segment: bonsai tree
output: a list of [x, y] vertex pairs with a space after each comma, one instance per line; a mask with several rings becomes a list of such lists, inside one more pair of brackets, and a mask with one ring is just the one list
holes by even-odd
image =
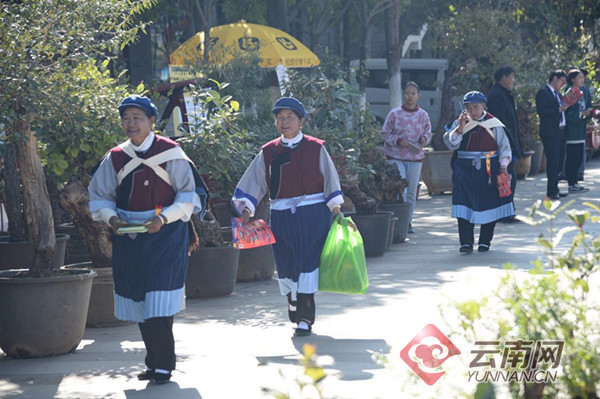
[[[3, 61], [0, 65], [0, 123], [6, 130], [6, 141], [16, 146], [16, 165], [5, 163], [5, 169], [14, 170], [18, 167], [23, 193], [23, 206], [29, 241], [36, 252], [30, 268], [30, 275], [43, 276], [51, 274], [53, 256], [56, 245], [52, 213], [40, 151], [44, 144], [38, 142], [38, 133], [41, 137], [48, 121], [53, 120], [58, 129], [81, 103], [81, 97], [96, 95], [100, 102], [103, 96], [114, 97], [114, 92], [99, 92], [97, 87], [86, 85], [94, 66], [101, 65], [97, 73], [107, 73], [109, 55], [134, 39], [138, 31], [144, 25], [136, 24], [134, 19], [137, 14], [153, 5], [154, 0], [132, 1], [107, 0], [97, 1], [32, 0], [28, 2], [3, 2], [0, 6], [0, 27], [4, 40], [0, 40], [0, 52]], [[44, 160], [67, 169], [69, 165], [67, 158], [60, 160], [55, 153], [47, 153]], [[99, 146], [107, 146], [103, 141], [86, 143], [99, 152], [103, 150]], [[80, 145], [79, 149], [71, 148], [70, 154], [88, 148]], [[12, 213], [9, 217], [11, 227], [17, 220]], [[74, 124], [83, 120], [72, 119]], [[13, 199], [7, 195], [7, 201]]]

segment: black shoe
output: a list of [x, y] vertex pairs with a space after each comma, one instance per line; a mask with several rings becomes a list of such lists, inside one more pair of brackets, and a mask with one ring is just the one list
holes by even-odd
[[137, 376], [138, 380], [143, 381], [151, 380], [153, 379], [155, 374], [154, 370], [151, 370], [149, 369], [142, 373]]
[[473, 246], [471, 245], [462, 245], [459, 250], [460, 253], [465, 253], [469, 254], [473, 252]]
[[509, 216], [511, 217], [506, 217], [499, 220], [502, 223], [510, 224], [513, 223], [517, 223], [522, 222], [514, 216]]
[[312, 328], [310, 324], [308, 325], [308, 329], [302, 328], [299, 327], [295, 329], [294, 336], [298, 337], [307, 336], [311, 335]]
[[154, 383], [158, 385], [165, 384], [169, 382], [171, 377], [171, 373], [165, 374], [167, 373], [154, 372], [154, 376], [153, 379]]
[[478, 248], [478, 252], [488, 252], [490, 247], [488, 246], [490, 245], [480, 244], [479, 244]]
[[568, 193], [564, 192], [560, 192], [558, 193], [559, 197], [564, 197], [568, 196]]

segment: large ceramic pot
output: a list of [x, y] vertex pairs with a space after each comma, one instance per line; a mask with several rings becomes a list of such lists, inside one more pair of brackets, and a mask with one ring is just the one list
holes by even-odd
[[75, 350], [83, 337], [84, 332], [93, 278], [96, 274], [93, 270], [81, 269], [61, 270], [61, 275], [56, 277], [25, 278], [16, 276], [27, 269], [0, 270], [0, 347], [10, 357], [17, 358], [38, 357], [65, 354]]
[[65, 223], [59, 225], [56, 229], [56, 233], [67, 234], [71, 237], [66, 244], [66, 250], [64, 264], [71, 265], [91, 261], [91, 257], [85, 245], [85, 242], [83, 236], [75, 226], [73, 223]]
[[541, 141], [536, 141], [533, 147], [533, 153], [531, 156], [531, 162], [530, 166], [529, 175], [534, 175], [540, 172], [543, 154], [543, 145]]
[[395, 224], [394, 230], [393, 241], [395, 243], [401, 243], [405, 241], [407, 237], [409, 228], [410, 221], [409, 219], [410, 217], [411, 203], [407, 202], [403, 202], [403, 203], [385, 204], [378, 205], [381, 211], [388, 211], [393, 212], [394, 216], [399, 219]]
[[429, 196], [436, 193], [451, 192], [452, 190], [452, 170], [450, 166], [450, 163], [453, 151], [427, 151], [423, 162], [421, 173], [421, 180], [425, 183]]
[[531, 157], [534, 151], [524, 151], [524, 156], [518, 160], [515, 166], [515, 171], [517, 175], [517, 180], [522, 180], [526, 178], [531, 168]]
[[388, 251], [393, 243], [394, 234], [395, 230], [395, 226], [398, 220], [398, 218], [396, 217], [392, 217], [390, 220], [390, 226], [388, 236], [387, 250], [388, 248]]
[[383, 256], [387, 250], [388, 238], [391, 219], [393, 212], [377, 212], [377, 214], [369, 215], [363, 215], [359, 214], [351, 215], [352, 219], [356, 225], [363, 239], [363, 243], [366, 257], [376, 257]]
[[[27, 241], [21, 242], [9, 242], [9, 236], [0, 236], [0, 270], [27, 268], [30, 266], [33, 259], [33, 250]], [[70, 237], [68, 234], [56, 234], [56, 247], [54, 257], [53, 267], [58, 268], [65, 264], [65, 255], [67, 242]]]
[[92, 286], [86, 322], [87, 327], [109, 327], [130, 324], [133, 322], [116, 319], [114, 312], [114, 290], [113, 271], [112, 267], [93, 268], [92, 262], [84, 262], [82, 263], [68, 265], [63, 268], [68, 269], [84, 269], [94, 270], [97, 274], [93, 281]]
[[223, 296], [231, 294], [234, 290], [236, 281], [239, 257], [239, 250], [231, 246], [223, 246], [221, 247], [209, 247], [201, 248], [193, 252], [189, 257], [188, 268], [185, 285], [186, 298], [199, 298]]
[[[239, 250], [239, 258], [236, 282], [242, 282], [264, 280], [271, 278], [275, 270], [275, 263], [272, 245], [268, 245], [249, 249]], [[231, 227], [221, 227], [222, 236], [225, 242], [232, 242], [232, 231]]]
[[237, 275], [236, 281], [240, 282], [264, 280], [271, 278], [273, 276], [275, 269], [275, 262], [272, 245], [268, 245], [259, 247], [241, 250], [239, 250], [239, 257]]

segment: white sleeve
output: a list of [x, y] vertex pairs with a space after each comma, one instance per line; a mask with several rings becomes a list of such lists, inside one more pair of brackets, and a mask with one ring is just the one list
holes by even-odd
[[341, 189], [338, 173], [332, 160], [324, 146], [321, 146], [319, 164], [320, 170], [324, 178], [324, 194], [326, 198], [327, 206], [331, 211], [336, 206], [341, 205], [344, 201], [343, 195]]

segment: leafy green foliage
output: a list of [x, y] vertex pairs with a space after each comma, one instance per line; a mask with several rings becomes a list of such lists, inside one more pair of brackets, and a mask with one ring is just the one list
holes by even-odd
[[[118, 141], [121, 130], [116, 109], [119, 102], [128, 92], [127, 88], [110, 75], [109, 66], [110, 54], [123, 48], [126, 43], [131, 41], [144, 25], [133, 25], [136, 14], [151, 7], [155, 1], [120, 1], [116, 0], [82, 1], [35, 0], [27, 2], [2, 3], [0, 7], [0, 32], [4, 32], [0, 41], [0, 75], [4, 77], [0, 82], [0, 122], [8, 126], [23, 115], [25, 110], [36, 114], [32, 124], [40, 143], [40, 156], [50, 172], [63, 181], [74, 175], [84, 179], [106, 151]], [[10, 131], [9, 141], [19, 137], [20, 132]]]
[[237, 122], [239, 115], [239, 103], [230, 96], [221, 94], [229, 83], [220, 83], [213, 80], [214, 89], [208, 89], [192, 86], [190, 93], [196, 108], [196, 115], [188, 125], [189, 133], [185, 133], [179, 141], [186, 153], [193, 160], [201, 174], [210, 175], [210, 185], [211, 192], [216, 198], [229, 199], [232, 194], [237, 183], [250, 163], [255, 153], [248, 139], [249, 135], [248, 131], [240, 128]]
[[[526, 223], [536, 226], [550, 224], [547, 235], [541, 233], [537, 240], [547, 260], [545, 265], [540, 258], [533, 262], [533, 268], [525, 278], [512, 270], [503, 277], [496, 292], [483, 300], [463, 302], [455, 305], [459, 313], [459, 320], [462, 334], [472, 337], [483, 334], [482, 326], [494, 336], [507, 340], [521, 339], [526, 340], [559, 340], [565, 342], [561, 362], [562, 371], [558, 375], [559, 383], [543, 386], [543, 398], [553, 398], [560, 394], [567, 394], [571, 397], [594, 398], [600, 379], [600, 301], [596, 294], [590, 292], [590, 281], [597, 276], [600, 269], [600, 237], [586, 229], [591, 225], [600, 222], [600, 204], [584, 203], [591, 210], [568, 210], [571, 202], [561, 206], [558, 202], [538, 201], [533, 205], [527, 218], [520, 218]], [[513, 382], [510, 389], [516, 399], [522, 397], [523, 392], [530, 392], [530, 386], [521, 386]], [[553, 226], [557, 217], [566, 215], [574, 225], [558, 229]], [[567, 237], [571, 239], [566, 248], [563, 244]]]

